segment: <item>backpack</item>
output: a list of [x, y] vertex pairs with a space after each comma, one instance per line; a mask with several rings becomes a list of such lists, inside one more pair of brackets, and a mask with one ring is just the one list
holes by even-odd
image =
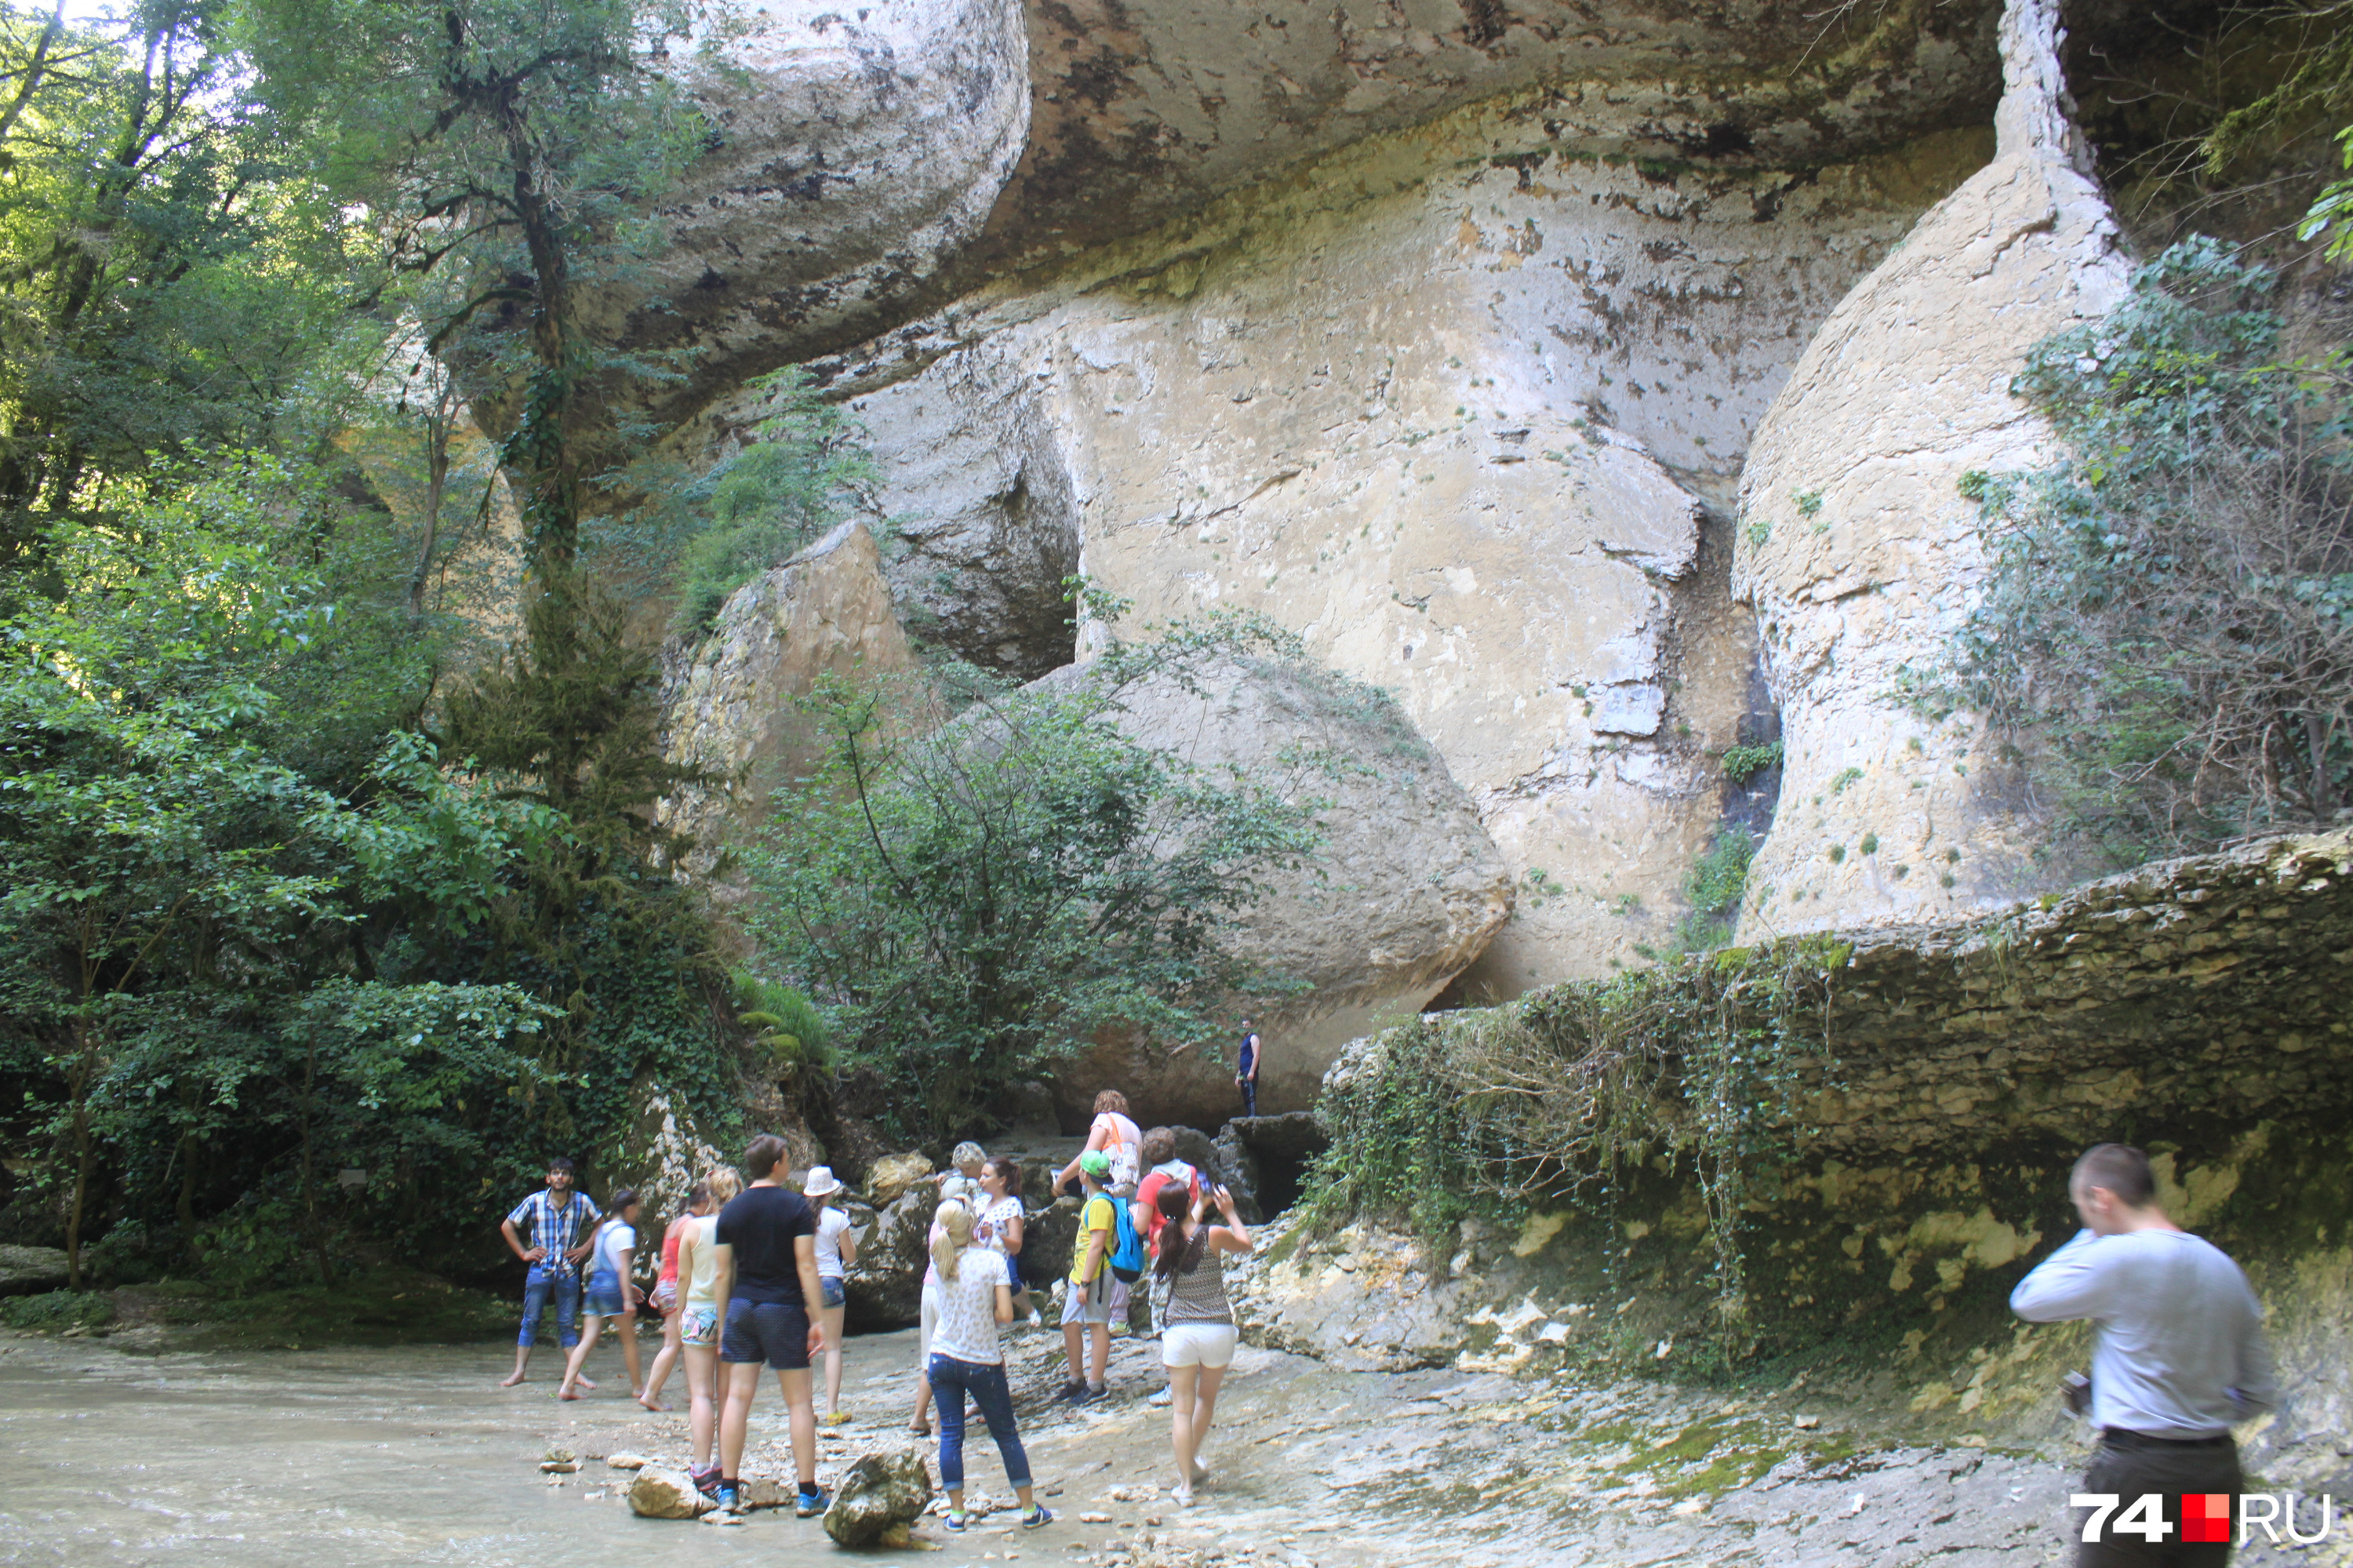
[[1123, 1199], [1112, 1199], [1115, 1213], [1114, 1245], [1109, 1260], [1114, 1277], [1123, 1283], [1131, 1284], [1140, 1278], [1146, 1266], [1147, 1259], [1144, 1238], [1134, 1225], [1131, 1202]]

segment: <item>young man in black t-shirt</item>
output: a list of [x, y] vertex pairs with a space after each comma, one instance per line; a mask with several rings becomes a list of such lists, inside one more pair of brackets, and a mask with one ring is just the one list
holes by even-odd
[[786, 1147], [781, 1139], [764, 1134], [752, 1141], [744, 1161], [750, 1185], [721, 1211], [715, 1230], [713, 1307], [722, 1325], [721, 1360], [749, 1370], [730, 1375], [719, 1430], [719, 1502], [729, 1512], [740, 1507], [740, 1467], [750, 1412], [758, 1386], [756, 1366], [763, 1361], [775, 1369], [787, 1406], [798, 1490], [796, 1512], [803, 1518], [823, 1512], [830, 1499], [815, 1484], [816, 1424], [809, 1368], [813, 1357], [823, 1349], [823, 1330], [808, 1306], [823, 1300], [815, 1258], [816, 1215], [802, 1196], [782, 1184]]

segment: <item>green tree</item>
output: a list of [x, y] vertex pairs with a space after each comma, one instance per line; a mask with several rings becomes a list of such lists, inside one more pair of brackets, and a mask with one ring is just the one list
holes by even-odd
[[765, 964], [824, 1008], [845, 1069], [877, 1074], [905, 1133], [940, 1141], [983, 1123], [1006, 1087], [1103, 1037], [1140, 1034], [1176, 1047], [1207, 1040], [1237, 995], [1282, 988], [1231, 942], [1237, 920], [1261, 896], [1271, 874], [1301, 866], [1321, 843], [1314, 798], [1299, 787], [1324, 759], [1299, 758], [1302, 778], [1250, 779], [1216, 775], [1122, 731], [1122, 702], [1149, 681], [1195, 684], [1235, 660], [1298, 658], [1295, 644], [1262, 625], [1229, 620], [1175, 630], [1160, 641], [1120, 645], [1076, 677], [1010, 691], [965, 671], [926, 686], [827, 684], [807, 705], [831, 739], [828, 766], [783, 796], [772, 828], [746, 857], [756, 895], [748, 906]]
[[122, 23], [77, 24], [0, 3], [0, 569], [36, 564], [47, 521], [111, 503], [125, 481], [148, 472], [150, 453], [180, 447], [296, 445], [317, 439], [321, 402], [340, 403], [344, 387], [310, 376], [319, 353], [344, 329], [343, 221], [271, 120], [254, 103], [226, 33], [227, 0], [150, 0]]

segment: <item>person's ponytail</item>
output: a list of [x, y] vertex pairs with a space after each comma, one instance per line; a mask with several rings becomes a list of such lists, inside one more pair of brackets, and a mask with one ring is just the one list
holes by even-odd
[[1191, 1206], [1189, 1182], [1173, 1180], [1166, 1181], [1157, 1193], [1155, 1204], [1164, 1222], [1155, 1271], [1156, 1277], [1172, 1281], [1179, 1273], [1189, 1241]]
[[937, 1206], [934, 1217], [934, 1228], [939, 1232], [931, 1247], [934, 1265], [941, 1281], [951, 1284], [958, 1281], [958, 1255], [971, 1244], [974, 1222], [971, 1213], [960, 1201], [947, 1200]]

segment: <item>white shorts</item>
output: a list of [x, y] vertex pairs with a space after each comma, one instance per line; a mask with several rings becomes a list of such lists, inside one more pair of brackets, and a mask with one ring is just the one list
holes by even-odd
[[1238, 1344], [1238, 1328], [1229, 1324], [1181, 1323], [1166, 1325], [1162, 1338], [1162, 1362], [1166, 1367], [1198, 1366], [1219, 1369], [1230, 1365]]
[[918, 1368], [928, 1370], [931, 1346], [941, 1311], [941, 1303], [937, 1284], [925, 1284], [921, 1292]]

